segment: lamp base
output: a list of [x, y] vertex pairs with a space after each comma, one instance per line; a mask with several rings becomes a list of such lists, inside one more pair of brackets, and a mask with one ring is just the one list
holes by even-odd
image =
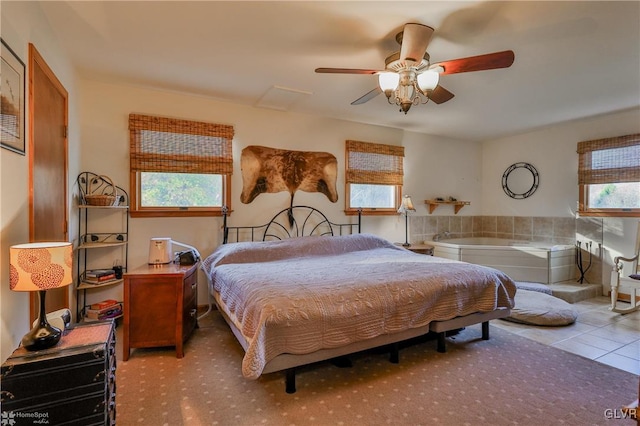
[[410, 247], [411, 245], [410, 243], [406, 242], [401, 245], [404, 247]]
[[29, 351], [33, 351], [45, 349], [56, 345], [59, 341], [62, 335], [62, 331], [60, 329], [49, 324], [46, 317], [45, 308], [45, 301], [46, 291], [43, 290], [38, 291], [40, 309], [39, 310], [39, 315], [36, 323], [30, 331], [30, 332], [23, 336], [21, 343], [24, 348]]
[[45, 349], [55, 346], [59, 341], [62, 335], [62, 331], [46, 322], [43, 324], [39, 323], [28, 333], [23, 337], [21, 343], [24, 348], [29, 351], [33, 351]]

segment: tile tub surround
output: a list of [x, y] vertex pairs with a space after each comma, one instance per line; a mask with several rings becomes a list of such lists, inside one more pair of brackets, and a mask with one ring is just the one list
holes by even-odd
[[[440, 233], [449, 232], [451, 238], [486, 237], [499, 238], [572, 245], [576, 243], [576, 233], [580, 225], [580, 220], [572, 217], [546, 217], [512, 216], [412, 216], [410, 225], [411, 243], [419, 243], [432, 240], [435, 235]], [[592, 226], [590, 234], [597, 235], [597, 227]]]

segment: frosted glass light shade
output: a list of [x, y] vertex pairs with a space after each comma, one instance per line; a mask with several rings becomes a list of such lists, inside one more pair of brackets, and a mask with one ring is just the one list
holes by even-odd
[[398, 85], [400, 76], [396, 73], [392, 72], [384, 72], [379, 74], [379, 85], [381, 90], [385, 91], [391, 90], [391, 91], [395, 90]]
[[439, 82], [439, 73], [432, 71], [425, 71], [418, 75], [417, 79], [419, 88], [424, 92], [428, 90], [434, 90]]

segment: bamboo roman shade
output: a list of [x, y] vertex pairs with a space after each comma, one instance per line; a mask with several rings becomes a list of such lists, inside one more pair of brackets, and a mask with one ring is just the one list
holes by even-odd
[[624, 136], [579, 142], [577, 151], [579, 155], [578, 181], [580, 185], [632, 182], [640, 182], [640, 134], [633, 134]]
[[359, 184], [403, 185], [403, 169], [404, 147], [400, 146], [372, 143], [350, 140], [346, 140], [346, 183]]
[[130, 114], [129, 119], [130, 141], [130, 167], [132, 172], [158, 172], [215, 174], [229, 175], [233, 173], [232, 141], [234, 134], [233, 126], [193, 121], [136, 114]]

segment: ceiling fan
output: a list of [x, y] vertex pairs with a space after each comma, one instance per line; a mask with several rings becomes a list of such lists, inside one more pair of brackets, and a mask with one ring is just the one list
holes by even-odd
[[401, 46], [400, 51], [393, 53], [385, 59], [385, 70], [337, 68], [316, 68], [315, 73], [362, 74], [377, 74], [379, 78], [379, 86], [352, 102], [352, 106], [365, 103], [381, 93], [385, 93], [389, 103], [398, 105], [401, 112], [407, 113], [412, 106], [431, 101], [440, 104], [450, 100], [455, 95], [439, 84], [440, 75], [504, 68], [510, 67], [514, 61], [514, 52], [510, 50], [451, 60], [431, 64], [427, 48], [432, 37], [434, 29], [428, 26], [416, 23], [408, 23], [396, 36], [396, 40]]

